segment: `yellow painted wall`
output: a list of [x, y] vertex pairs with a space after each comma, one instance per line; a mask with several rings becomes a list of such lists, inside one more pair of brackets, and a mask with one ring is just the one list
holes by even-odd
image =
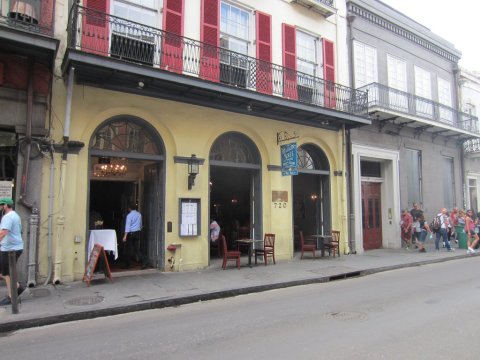
[[[262, 188], [263, 232], [276, 233], [276, 258], [280, 260], [291, 259], [293, 254], [292, 225], [292, 186], [290, 177], [283, 177], [280, 171], [268, 171], [267, 165], [280, 165], [280, 150], [277, 144], [277, 131], [297, 132], [297, 144], [314, 143], [325, 152], [330, 164], [332, 228], [341, 230], [346, 239], [346, 192], [344, 176], [334, 176], [333, 172], [339, 170], [343, 175], [342, 133], [324, 130], [186, 104], [76, 85], [73, 96], [70, 139], [83, 142], [85, 146], [78, 155], [69, 155], [64, 167], [65, 178], [61, 179], [62, 168], [59, 153], [55, 157], [56, 175], [54, 197], [55, 203], [53, 235], [54, 245], [54, 257], [61, 252], [61, 264], [57, 264], [57, 272], [63, 282], [82, 279], [85, 266], [85, 254], [88, 220], [88, 186], [89, 142], [96, 129], [106, 120], [119, 115], [136, 116], [151, 124], [163, 140], [166, 152], [165, 169], [165, 246], [171, 243], [182, 243], [181, 249], [177, 250], [175, 270], [186, 270], [202, 268], [208, 266], [209, 240], [209, 151], [214, 141], [225, 132], [234, 131], [244, 134], [256, 144], [262, 160], [261, 178]], [[185, 197], [201, 198], [201, 235], [197, 238], [181, 238], [178, 234], [178, 209], [179, 199]], [[49, 163], [45, 161], [41, 214], [43, 214], [40, 238], [40, 275], [44, 277], [47, 270], [47, 234], [45, 222], [48, 211], [48, 193]], [[195, 180], [195, 186], [189, 191], [187, 187], [187, 164], [174, 163], [174, 156], [190, 156], [192, 153], [206, 160]], [[55, 93], [62, 95], [54, 97], [53, 109], [56, 114], [64, 114], [65, 102], [65, 90], [62, 82], [55, 82]], [[288, 206], [283, 209], [274, 209], [271, 197], [271, 190], [288, 191]], [[64, 117], [58, 116], [53, 126], [52, 135], [56, 142], [62, 142]], [[166, 233], [166, 225], [169, 220], [173, 223], [173, 233]], [[56, 223], [65, 216], [64, 229]], [[82, 238], [81, 244], [73, 243], [76, 235]], [[167, 259], [171, 254], [166, 250], [165, 263]]]

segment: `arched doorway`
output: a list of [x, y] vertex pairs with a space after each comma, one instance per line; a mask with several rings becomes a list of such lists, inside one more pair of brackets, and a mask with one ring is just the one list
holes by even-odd
[[[234, 246], [235, 240], [242, 238], [250, 238], [261, 239], [263, 235], [261, 211], [261, 158], [256, 146], [248, 137], [239, 133], [231, 132], [222, 135], [214, 142], [210, 151], [210, 218], [217, 221], [230, 246]], [[212, 256], [217, 256], [217, 253], [212, 253]]]
[[[164, 147], [161, 138], [152, 126], [141, 119], [129, 116], [120, 116], [109, 120], [100, 125], [94, 133], [89, 144], [90, 164], [89, 181], [89, 230], [100, 226], [106, 229], [112, 229], [116, 231], [120, 255], [117, 260], [111, 259], [111, 266], [114, 271], [123, 265], [124, 246], [122, 242], [128, 205], [133, 203], [137, 205], [142, 215], [142, 221], [141, 250], [148, 259], [149, 265], [156, 268], [164, 268], [164, 258], [161, 253], [164, 246], [163, 224], [164, 220]], [[141, 264], [134, 264], [130, 269], [137, 269]]]
[[293, 196], [294, 249], [299, 249], [299, 231], [303, 231], [304, 235], [313, 234], [319, 234], [327, 232], [331, 230], [331, 207], [330, 184], [330, 168], [327, 157], [323, 151], [315, 145], [311, 144], [305, 144], [297, 148], [298, 164], [298, 175], [292, 177]]

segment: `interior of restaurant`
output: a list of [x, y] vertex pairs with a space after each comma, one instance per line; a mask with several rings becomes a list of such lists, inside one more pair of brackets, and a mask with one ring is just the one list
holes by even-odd
[[[237, 248], [235, 240], [251, 237], [251, 210], [253, 206], [251, 193], [253, 172], [249, 170], [217, 166], [211, 166], [210, 171], [210, 221], [215, 220], [219, 225], [221, 229], [221, 233], [226, 237], [228, 249]], [[214, 259], [219, 257], [218, 244], [211, 244], [210, 259]]]

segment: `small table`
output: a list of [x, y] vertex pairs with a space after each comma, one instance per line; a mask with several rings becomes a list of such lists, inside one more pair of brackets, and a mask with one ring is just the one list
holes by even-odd
[[118, 257], [118, 249], [116, 231], [112, 229], [104, 229], [100, 230], [91, 230], [88, 245], [88, 260], [92, 250], [95, 244], [99, 244], [103, 246], [104, 250], [108, 251], [112, 251], [114, 253], [115, 261]]
[[253, 244], [257, 242], [263, 242], [263, 240], [249, 239], [240, 239], [235, 241], [240, 244], [244, 244], [248, 245], [248, 264], [251, 269], [252, 266], [251, 261], [253, 250]]
[[321, 251], [321, 257], [324, 257], [325, 255], [325, 248], [324, 243], [325, 245], [325, 240], [331, 240], [333, 236], [329, 235], [319, 234], [310, 235], [310, 236], [316, 238], [317, 244], [317, 249], [320, 249]]

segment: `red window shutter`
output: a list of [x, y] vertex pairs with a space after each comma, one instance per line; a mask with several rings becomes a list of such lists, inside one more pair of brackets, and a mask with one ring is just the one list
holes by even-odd
[[283, 61], [284, 71], [283, 81], [284, 81], [283, 88], [284, 86], [284, 97], [295, 100], [299, 99], [298, 98], [297, 85], [296, 62], [296, 32], [295, 27], [287, 24], [282, 24]]
[[220, 70], [219, 46], [220, 40], [220, 28], [219, 24], [220, 12], [219, 0], [202, 0], [201, 5], [201, 45], [200, 74], [201, 78], [212, 81], [219, 82]]
[[109, 25], [107, 17], [105, 14], [109, 12], [109, 0], [85, 0], [85, 12], [83, 16], [81, 49], [84, 51], [105, 56], [108, 54], [109, 38]]
[[42, 28], [50, 30], [53, 32], [53, 21], [54, 5], [54, 1], [52, 0], [42, 0], [41, 3], [41, 10], [39, 24]]
[[268, 94], [272, 94], [272, 64], [271, 66], [272, 54], [271, 37], [272, 33], [271, 24], [271, 15], [256, 11], [256, 42], [257, 64], [257, 70], [256, 83], [257, 91]]
[[328, 107], [335, 108], [336, 106], [335, 76], [335, 68], [334, 47], [334, 43], [326, 39], [322, 39], [323, 47], [324, 78], [325, 82], [325, 106]]
[[183, 24], [184, 4], [184, 0], [165, 0], [164, 5], [164, 16], [163, 20], [165, 33], [162, 46], [162, 51], [161, 68], [178, 73], [181, 73], [183, 69]]

